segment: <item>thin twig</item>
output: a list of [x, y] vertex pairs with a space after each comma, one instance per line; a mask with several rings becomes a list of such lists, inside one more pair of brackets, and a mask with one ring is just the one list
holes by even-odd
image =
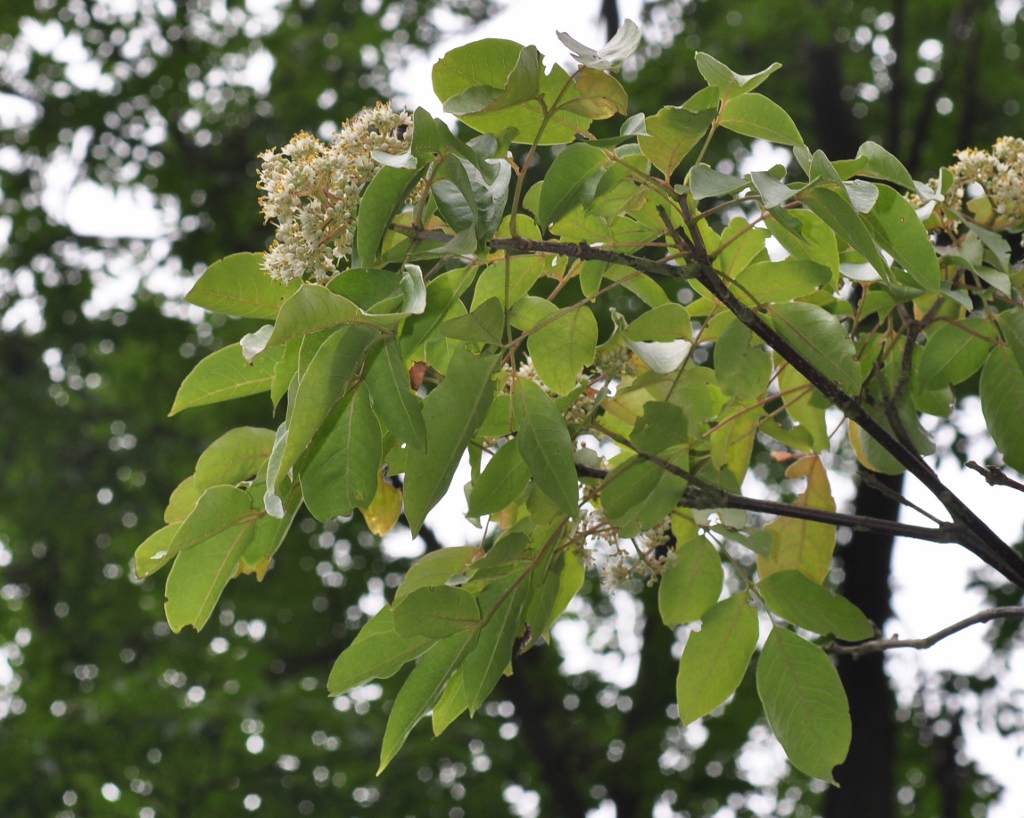
[[1010, 487], [1018, 491], [1024, 492], [1024, 484], [1021, 483], [1007, 476], [1001, 468], [994, 466], [984, 467], [973, 461], [966, 461], [965, 466], [983, 475], [989, 485]]
[[875, 639], [852, 645], [844, 645], [833, 642], [826, 646], [827, 650], [840, 655], [849, 655], [856, 659], [865, 654], [898, 648], [928, 649], [940, 641], [971, 626], [1002, 618], [1024, 617], [1024, 606], [1005, 606], [981, 611], [926, 637], [919, 639], [900, 639], [897, 635], [891, 638]]

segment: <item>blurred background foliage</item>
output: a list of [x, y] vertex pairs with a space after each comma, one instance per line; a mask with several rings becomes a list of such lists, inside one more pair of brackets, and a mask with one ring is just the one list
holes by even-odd
[[[301, 515], [263, 584], [245, 576], [232, 583], [205, 632], [171, 636], [162, 616], [162, 576], [134, 583], [129, 562], [136, 544], [159, 526], [165, 499], [210, 442], [233, 425], [271, 423], [260, 396], [165, 418], [177, 385], [198, 357], [254, 329], [244, 321], [217, 322], [179, 300], [202, 265], [231, 252], [264, 248], [270, 237], [255, 207], [255, 155], [301, 129], [329, 133], [362, 106], [393, 95], [389, 77], [412, 53], [430, 49], [452, 27], [472, 27], [506, 5], [478, 0], [248, 0], [4, 0], [0, 10], [0, 650], [0, 814], [6, 816], [369, 815], [470, 817], [507, 811], [518, 816], [676, 816], [982, 816], [999, 788], [963, 754], [960, 721], [964, 692], [985, 693], [994, 678], [925, 678], [913, 703], [897, 708], [880, 659], [842, 668], [862, 721], [839, 794], [786, 771], [757, 715], [751, 682], [709, 725], [680, 729], [674, 715], [674, 636], [651, 616], [652, 589], [630, 588], [610, 602], [592, 577], [571, 613], [592, 669], [568, 674], [551, 646], [525, 654], [481, 715], [458, 721], [438, 740], [422, 725], [383, 777], [373, 777], [395, 679], [330, 702], [324, 686], [332, 661], [410, 564], [369, 535], [359, 518], [325, 526]], [[1018, 0], [863, 3], [850, 0], [671, 0], [644, 4], [646, 47], [625, 75], [636, 111], [680, 103], [699, 86], [691, 52], [705, 49], [742, 72], [784, 62], [769, 91], [796, 119], [809, 143], [840, 159], [869, 137], [881, 142], [925, 178], [962, 146], [1023, 132]], [[833, 577], [878, 622], [889, 616], [889, 542], [853, 535]], [[126, 196], [159, 222], [133, 236], [100, 212], [70, 229], [69, 193], [99, 190]], [[602, 16], [613, 32], [621, 12], [613, 0], [576, 0], [581, 15]], [[750, 144], [717, 142], [711, 161], [743, 166]], [[638, 665], [636, 683], [620, 690], [600, 668]], [[886, 513], [884, 496], [861, 486], [857, 510]], [[1000, 729], [1014, 730], [1021, 715], [1004, 701]], [[1008, 649], [1014, 636], [1004, 627], [997, 648]], [[1005, 604], [1020, 595], [993, 588]]]

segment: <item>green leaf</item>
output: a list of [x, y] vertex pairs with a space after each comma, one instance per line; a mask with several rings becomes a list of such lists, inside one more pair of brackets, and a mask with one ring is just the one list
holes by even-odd
[[517, 440], [513, 439], [502, 445], [488, 463], [481, 475], [474, 481], [472, 490], [468, 498], [468, 514], [472, 517], [480, 517], [498, 512], [505, 508], [523, 492], [530, 478], [530, 470], [519, 453]]
[[717, 107], [694, 112], [681, 107], [666, 106], [662, 108], [655, 116], [645, 118], [647, 134], [638, 136], [638, 142], [641, 152], [668, 178], [686, 155], [704, 136], [717, 114]]
[[449, 319], [443, 323], [439, 329], [442, 335], [458, 340], [501, 345], [504, 328], [504, 311], [501, 301], [496, 297], [492, 297], [476, 308], [470, 313]]
[[589, 306], [582, 305], [559, 316], [530, 334], [527, 344], [535, 370], [546, 386], [559, 395], [566, 395], [574, 390], [583, 367], [591, 365], [594, 360], [598, 335], [598, 324]]
[[186, 301], [212, 311], [233, 316], [272, 319], [276, 317], [283, 302], [300, 287], [300, 282], [296, 280], [284, 285], [272, 279], [262, 268], [263, 253], [236, 253], [213, 263], [203, 274], [185, 297]]
[[422, 451], [426, 451], [426, 428], [419, 400], [410, 388], [409, 374], [404, 365], [398, 343], [394, 338], [386, 338], [380, 349], [369, 363], [365, 377], [375, 412], [388, 430], [401, 440]]
[[737, 319], [732, 319], [715, 344], [714, 367], [718, 384], [725, 394], [734, 396], [744, 401], [757, 399], [762, 396], [767, 388], [772, 369], [771, 355], [761, 347], [759, 338], [755, 346], [750, 346], [754, 337], [752, 331]]
[[658, 599], [659, 612], [665, 625], [671, 627], [701, 618], [709, 608], [717, 602], [721, 593], [724, 575], [719, 554], [705, 537], [696, 537], [676, 547], [674, 558], [670, 557], [659, 584]]
[[690, 170], [688, 176], [689, 190], [697, 201], [706, 198], [715, 198], [734, 194], [750, 186], [747, 180], [724, 174], [704, 164], [695, 164]]
[[736, 690], [743, 678], [758, 639], [758, 618], [756, 610], [748, 604], [748, 593], [742, 592], [715, 604], [704, 614], [700, 631], [690, 633], [680, 661], [676, 690], [678, 708], [682, 724], [686, 725], [708, 714]]
[[993, 348], [983, 369], [979, 387], [979, 393], [987, 428], [1006, 464], [1024, 473], [1024, 373], [1015, 356], [1005, 347], [998, 346]]
[[395, 604], [399, 603], [403, 598], [419, 588], [438, 586], [443, 586], [454, 575], [461, 574], [478, 550], [475, 546], [455, 546], [429, 552], [414, 563], [407, 572], [395, 595]]
[[[524, 49], [521, 45], [505, 39], [482, 39], [449, 51], [433, 66], [432, 77], [435, 94], [444, 103], [472, 86], [482, 85], [497, 89], [504, 88]], [[539, 100], [532, 99], [514, 106], [495, 111], [463, 115], [459, 119], [482, 133], [497, 133], [510, 126], [519, 130], [514, 141], [530, 145], [536, 138], [544, 116]], [[586, 132], [590, 120], [585, 117], [563, 110], [554, 113], [537, 142], [542, 145], [571, 142], [577, 132]], [[555, 65], [549, 74], [539, 74], [539, 90], [550, 106], [569, 81], [569, 76], [561, 66]], [[571, 85], [561, 102], [568, 102], [580, 95]]]
[[492, 112], [515, 106], [538, 97], [540, 92], [539, 85], [539, 78], [542, 72], [539, 54], [535, 46], [526, 46], [520, 51], [514, 67], [501, 87], [493, 88], [488, 85], [480, 85], [472, 86], [445, 101], [443, 108], [445, 112], [461, 117], [467, 114]]
[[835, 275], [840, 263], [836, 237], [833, 231], [816, 214], [809, 210], [784, 211], [800, 225], [800, 236], [795, 236], [783, 227], [772, 217], [766, 220], [766, 224], [772, 234], [790, 254], [791, 258], [784, 261], [810, 261], [818, 263], [828, 269], [831, 275]]
[[273, 333], [268, 341], [269, 348], [285, 343], [290, 340], [311, 333], [332, 328], [352, 320], [362, 313], [356, 304], [344, 297], [336, 294], [323, 285], [305, 283], [283, 305], [276, 321]]
[[576, 89], [580, 97], [566, 104], [565, 109], [594, 120], [606, 119], [617, 113], [624, 115], [628, 112], [628, 95], [620, 83], [613, 77], [605, 72], [587, 67], [583, 67], [576, 82]]
[[383, 238], [396, 214], [400, 211], [416, 183], [426, 169], [414, 170], [404, 168], [382, 167], [367, 186], [360, 197], [355, 242], [359, 257], [364, 265], [374, 265]]
[[448, 681], [473, 647], [477, 638], [477, 630], [467, 630], [442, 640], [431, 647], [410, 674], [399, 693], [391, 710], [382, 745], [379, 773], [383, 771], [401, 748], [415, 724], [438, 702]]
[[468, 708], [464, 684], [464, 676], [461, 667], [452, 676], [446, 685], [442, 695], [432, 711], [432, 729], [435, 737], [440, 736], [451, 723]]
[[762, 200], [762, 205], [764, 209], [770, 210], [780, 206], [794, 196], [797, 192], [779, 181], [768, 172], [752, 172], [750, 176], [754, 186]]
[[427, 637], [402, 638], [394, 630], [392, 607], [385, 605], [360, 630], [351, 644], [340, 654], [331, 671], [327, 685], [330, 695], [335, 696], [376, 679], [390, 678], [407, 663], [423, 654], [433, 641]]
[[607, 155], [601, 149], [579, 142], [568, 146], [556, 156], [550, 168], [545, 176], [537, 212], [537, 220], [541, 227], [548, 227], [581, 202], [589, 182], [591, 186], [590, 195], [597, 183], [595, 172], [608, 161]]
[[169, 524], [183, 521], [195, 506], [202, 492], [198, 490], [195, 484], [194, 475], [190, 475], [181, 482], [171, 493], [164, 515], [164, 522]]
[[368, 346], [378, 335], [378, 331], [366, 326], [352, 325], [341, 329], [330, 336], [318, 349], [300, 382], [288, 419], [288, 434], [274, 487], [279, 485], [318, 431], [332, 409], [344, 393]]
[[855, 358], [856, 349], [839, 320], [834, 315], [815, 305], [803, 302], [791, 302], [772, 305], [771, 309], [774, 327], [790, 344], [814, 366], [848, 393], [855, 396], [859, 391], [862, 381], [861, 367]]
[[558, 308], [551, 302], [538, 296], [525, 295], [512, 305], [509, 316], [509, 320], [513, 327], [526, 331], [531, 329], [541, 321], [550, 318], [559, 312]]
[[695, 52], [695, 58], [698, 69], [709, 85], [718, 87], [721, 97], [726, 99], [744, 94], [752, 91], [765, 81], [769, 76], [783, 66], [777, 62], [773, 63], [767, 68], [757, 73], [750, 75], [739, 74], [707, 53], [701, 52]]
[[445, 494], [465, 449], [486, 414], [496, 390], [491, 379], [500, 362], [500, 356], [475, 356], [460, 347], [455, 351], [445, 379], [425, 398], [423, 411], [427, 434], [427, 449], [425, 453], [413, 449], [409, 454], [404, 489], [405, 510], [413, 536], [418, 533], [427, 513]]
[[562, 512], [570, 516], [578, 515], [578, 483], [573, 456], [573, 446], [564, 418], [552, 399], [535, 383], [522, 378], [516, 381], [512, 407], [520, 430], [517, 439], [519, 452], [538, 486], [556, 503]]
[[680, 338], [689, 340], [692, 336], [692, 331], [689, 314], [681, 304], [669, 303], [655, 307], [641, 314], [631, 322], [623, 334], [631, 341], [650, 342], [670, 342]]
[[794, 146], [803, 145], [803, 140], [792, 118], [777, 104], [761, 94], [749, 93], [728, 100], [722, 108], [719, 123], [724, 128], [743, 135], [767, 140], [779, 144]]
[[873, 208], [864, 217], [872, 227], [879, 244], [895, 258], [918, 286], [930, 292], [938, 292], [941, 274], [934, 247], [925, 228], [911, 204], [893, 188], [884, 185], [878, 187], [878, 198]]
[[269, 457], [275, 438], [274, 430], [252, 427], [239, 427], [224, 434], [210, 445], [198, 459], [195, 471], [195, 483], [197, 491], [204, 491], [211, 486], [222, 484], [233, 485], [256, 474]]
[[[509, 301], [513, 305], [530, 290], [536, 282], [546, 271], [551, 269], [551, 259], [545, 255], [517, 256], [508, 259]], [[475, 310], [492, 297], [496, 297], [504, 307], [505, 298], [506, 260], [503, 259], [487, 266], [479, 276], [476, 282], [471, 309]]]
[[880, 186], [867, 182], [857, 180], [850, 182], [845, 182], [843, 187], [850, 200], [851, 204], [858, 213], [863, 214], [870, 213], [878, 201]]
[[170, 560], [172, 556], [169, 550], [169, 546], [181, 524], [177, 523], [172, 523], [161, 528], [148, 537], [144, 542], [137, 547], [134, 556], [134, 573], [137, 578], [142, 579], [154, 573]]
[[178, 390], [169, 417], [185, 409], [260, 393], [269, 390], [273, 379], [275, 366], [283, 356], [283, 348], [266, 350], [255, 358], [251, 364], [245, 361], [240, 345], [232, 344], [203, 358], [184, 380]]
[[[565, 553], [563, 565], [559, 580], [559, 588], [550, 612], [548, 630], [550, 626], [565, 610], [570, 602], [579, 591], [585, 578], [585, 566], [571, 550]], [[550, 642], [550, 635], [545, 631], [545, 638]]]
[[401, 637], [425, 636], [436, 639], [447, 637], [463, 630], [479, 627], [482, 623], [476, 596], [459, 587], [440, 585], [435, 587], [422, 587], [404, 597], [394, 607], [394, 630]]
[[1024, 309], [1015, 307], [999, 313], [997, 317], [1000, 327], [1019, 366], [1024, 369]]
[[794, 767], [807, 774], [834, 783], [831, 770], [845, 759], [851, 739], [851, 725], [848, 702], [837, 672], [825, 652], [788, 630], [775, 626], [766, 641], [758, 662], [756, 676], [757, 688], [770, 725]]
[[393, 298], [400, 288], [400, 276], [393, 271], [367, 268], [352, 268], [341, 272], [332, 277], [326, 285], [331, 292], [344, 297], [355, 303], [361, 309], [368, 310], [379, 303]]
[[254, 533], [252, 523], [246, 522], [231, 527], [178, 554], [167, 578], [165, 612], [168, 624], [173, 632], [177, 633], [186, 625], [191, 625], [198, 631], [205, 625], [229, 580], [234, 576], [240, 559]]
[[431, 189], [438, 211], [447, 224], [458, 234], [472, 230], [471, 234], [474, 238], [478, 234], [477, 227], [479, 216], [476, 198], [468, 170], [469, 164], [454, 154], [448, 154], [440, 163], [434, 173]]
[[[253, 522], [253, 535], [241, 557], [238, 569], [239, 573], [255, 574], [258, 581], [262, 581], [269, 568], [273, 557], [290, 529], [295, 516], [302, 501], [301, 487], [297, 484], [293, 484], [282, 500], [282, 514], [279, 518], [268, 513]], [[255, 484], [249, 491], [251, 496], [255, 494], [257, 499], [265, 498], [264, 484]]]
[[980, 318], [965, 318], [957, 324], [943, 323], [929, 334], [927, 344], [921, 352], [918, 367], [918, 376], [925, 386], [934, 389], [960, 383], [970, 377], [984, 364], [995, 339], [995, 329], [992, 323]]
[[182, 523], [168, 547], [168, 556], [173, 556], [189, 549], [242, 523], [255, 519], [258, 513], [253, 510], [248, 493], [232, 486], [220, 485], [206, 489], [200, 497], [196, 505]]
[[270, 389], [272, 406], [276, 409], [281, 399], [287, 392], [292, 380], [297, 373], [301, 348], [305, 336], [298, 338], [294, 338], [285, 344], [282, 359], [274, 366], [274, 373]]
[[[622, 470], [613, 481], [606, 485], [601, 497], [608, 518], [620, 529], [623, 536], [634, 536], [640, 531], [655, 527], [675, 508], [686, 485], [686, 480], [654, 463], [637, 458], [626, 462], [634, 464], [631, 468]], [[673, 465], [685, 469], [688, 465], [687, 448], [674, 447], [661, 454], [662, 458]]]
[[435, 332], [439, 326], [449, 315], [461, 295], [472, 282], [475, 275], [474, 269], [470, 267], [450, 271], [434, 278], [427, 286], [427, 305], [422, 314], [407, 318], [403, 326], [400, 341], [403, 360], [423, 360], [425, 343]]
[[896, 157], [875, 142], [869, 141], [862, 144], [858, 150], [857, 159], [863, 158], [867, 161], [856, 170], [857, 175], [880, 179], [897, 184], [912, 192], [917, 192], [913, 177]]
[[831, 634], [842, 640], [854, 642], [872, 638], [875, 634], [875, 629], [865, 615], [850, 601], [829, 591], [797, 570], [786, 570], [769, 575], [757, 584], [758, 591], [772, 612], [794, 625], [822, 635]]
[[792, 367], [781, 368], [778, 374], [779, 390], [785, 395], [784, 400], [787, 414], [810, 436], [814, 451], [828, 450], [830, 444], [828, 432], [825, 421], [825, 411], [817, 391], [811, 388], [806, 378]]
[[520, 628], [522, 611], [527, 597], [528, 583], [515, 574], [492, 582], [481, 596], [480, 605], [486, 621], [480, 632], [478, 644], [466, 657], [463, 667], [465, 692], [470, 714], [474, 713], [483, 703], [511, 661], [513, 643]]
[[304, 501], [311, 514], [322, 523], [339, 515], [351, 515], [356, 507], [368, 507], [377, 490], [377, 474], [381, 466], [383, 451], [380, 425], [370, 405], [369, 390], [359, 385], [336, 406], [310, 444], [307, 457], [301, 469], [301, 481]]
[[790, 301], [810, 295], [830, 282], [833, 272], [827, 267], [814, 261], [791, 259], [777, 261], [757, 262], [745, 268], [736, 278], [736, 285], [735, 291], [738, 297], [746, 303], [772, 303]]
[[650, 454], [657, 454], [673, 446], [687, 445], [688, 420], [682, 409], [673, 403], [658, 401], [648, 401], [644, 406], [644, 414], [637, 418], [630, 436], [630, 440], [638, 451]]
[[803, 203], [856, 251], [861, 254], [883, 279], [888, 279], [890, 275], [889, 267], [879, 252], [865, 223], [846, 199], [833, 191], [823, 187], [816, 187], [803, 192], [800, 197]]

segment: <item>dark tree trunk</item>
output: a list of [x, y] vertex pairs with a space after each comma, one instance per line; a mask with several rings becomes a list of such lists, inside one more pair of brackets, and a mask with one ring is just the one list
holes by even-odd
[[[839, 672], [849, 699], [853, 729], [851, 748], [846, 761], [836, 769], [835, 776], [841, 787], [828, 789], [825, 804], [824, 818], [895, 818], [895, 750], [894, 699], [884, 670], [882, 653], [874, 653], [856, 660], [848, 656], [840, 657]], [[891, 614], [889, 577], [893, 538], [872, 532], [854, 532], [851, 541], [840, 550], [845, 574], [842, 593], [880, 627]], [[898, 501], [861, 481], [855, 504], [856, 513], [884, 519], [897, 519], [899, 508]], [[902, 484], [902, 477], [878, 476], [894, 492], [898, 493]]]
[[614, 35], [620, 26], [620, 17], [617, 0], [601, 0], [601, 18], [604, 20], [606, 28], [606, 37], [609, 41]]

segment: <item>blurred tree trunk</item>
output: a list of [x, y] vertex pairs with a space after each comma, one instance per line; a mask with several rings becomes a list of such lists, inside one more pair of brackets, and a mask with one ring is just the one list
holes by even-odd
[[[840, 657], [838, 669], [849, 699], [853, 729], [852, 742], [847, 760], [834, 772], [840, 788], [829, 788], [825, 803], [824, 818], [895, 818], [895, 752], [894, 697], [889, 687], [881, 652], [855, 659], [848, 656]], [[873, 532], [854, 532], [850, 542], [840, 550], [845, 574], [842, 593], [880, 627], [891, 614], [889, 578], [893, 538]], [[856, 498], [855, 513], [896, 520], [900, 505], [895, 499], [862, 481]], [[878, 476], [894, 492], [899, 492], [902, 484], [901, 476]]]
[[[841, 787], [827, 790], [824, 818], [895, 818], [895, 752], [894, 699], [889, 687], [881, 652], [855, 660], [848, 656], [841, 657], [838, 669], [850, 702], [853, 735], [849, 756], [834, 774]], [[843, 77], [838, 48], [834, 42], [824, 44], [808, 41], [804, 47], [804, 65], [808, 96], [812, 103], [819, 139], [826, 154], [837, 159], [854, 157], [862, 140], [858, 121], [853, 117], [849, 104], [842, 99]], [[891, 615], [889, 577], [893, 538], [873, 532], [855, 532], [850, 542], [840, 550], [845, 573], [842, 593], [880, 627]], [[878, 518], [896, 520], [900, 503], [861, 480], [856, 499], [855, 513]], [[881, 476], [884, 483], [897, 494], [902, 484], [902, 477]], [[894, 108], [890, 122], [900, 122], [901, 112]], [[898, 126], [889, 130], [898, 134]]]

